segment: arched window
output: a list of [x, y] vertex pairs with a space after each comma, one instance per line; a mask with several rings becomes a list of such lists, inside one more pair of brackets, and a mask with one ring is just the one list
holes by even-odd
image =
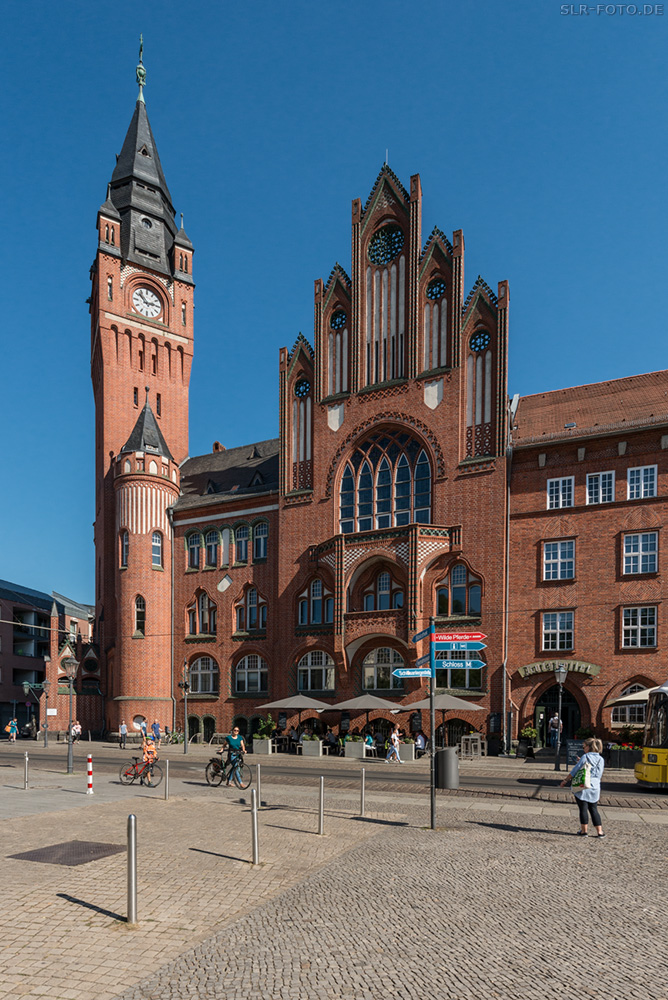
[[236, 556], [235, 561], [238, 563], [248, 563], [248, 549], [249, 529], [247, 525], [240, 525], [236, 530]]
[[156, 531], [152, 533], [152, 566], [156, 568], [162, 568], [163, 562], [163, 537], [161, 533]]
[[340, 487], [340, 529], [343, 534], [409, 524], [413, 522], [431, 523], [431, 465], [427, 454], [418, 441], [405, 432], [375, 432], [358, 446], [345, 466]]
[[240, 694], [266, 693], [268, 689], [268, 672], [267, 665], [263, 658], [256, 654], [248, 654], [237, 664], [235, 672], [235, 693]]
[[216, 567], [218, 563], [219, 534], [217, 530], [210, 530], [205, 537], [205, 565], [209, 567]]
[[327, 394], [331, 395], [348, 391], [348, 322], [346, 312], [340, 308], [335, 308], [330, 318], [330, 327], [327, 339], [327, 355], [328, 359], [327, 374]]
[[399, 652], [387, 647], [380, 647], [375, 649], [364, 658], [362, 672], [363, 689], [368, 690], [386, 690], [403, 688], [403, 680], [394, 675], [392, 671], [404, 667], [404, 660]]
[[458, 563], [451, 568], [448, 576], [438, 583], [436, 589], [437, 616], [453, 616], [458, 615], [481, 616], [481, 580], [470, 572], [464, 564]]
[[398, 609], [404, 607], [404, 593], [401, 584], [394, 580], [389, 572], [384, 570], [378, 573], [376, 577], [363, 592], [363, 610], [368, 611]]
[[335, 681], [334, 661], [329, 654], [321, 650], [314, 650], [302, 657], [297, 665], [298, 685], [298, 691], [334, 691]]
[[249, 587], [241, 601], [235, 605], [236, 631], [253, 631], [266, 629], [267, 617], [267, 604], [264, 598], [259, 595], [257, 589], [253, 587]]
[[491, 340], [489, 332], [481, 327], [474, 332], [469, 341], [469, 353], [466, 362], [467, 381], [466, 396], [466, 440], [467, 456], [488, 455], [492, 453], [493, 446], [492, 439], [492, 353], [489, 347]]
[[[646, 719], [646, 712], [647, 702], [631, 703], [627, 705], [613, 707], [612, 714], [612, 723], [617, 725], [638, 726], [644, 726]], [[622, 696], [631, 695], [646, 690], [646, 686], [636, 683], [628, 686], [622, 691]]]
[[190, 534], [187, 539], [188, 553], [188, 567], [192, 569], [199, 569], [200, 565], [201, 536], [199, 532]]
[[464, 651], [445, 651], [436, 651], [436, 684], [437, 688], [478, 691], [482, 690], [483, 676], [483, 668], [470, 668], [460, 661], [468, 662], [473, 658], [481, 660], [483, 656], [479, 653], [474, 654]]
[[217, 694], [219, 691], [219, 668], [217, 662], [212, 657], [206, 656], [202, 656], [195, 660], [191, 665], [189, 673], [190, 691], [191, 694]]
[[447, 287], [445, 281], [440, 277], [434, 277], [428, 284], [425, 295], [424, 316], [424, 369], [429, 370], [447, 366]]
[[268, 524], [265, 522], [260, 522], [253, 527], [253, 557], [254, 561], [263, 560], [267, 558]]
[[129, 533], [124, 529], [120, 534], [120, 568], [127, 568], [128, 564], [129, 542]]
[[366, 283], [364, 328], [365, 344], [365, 381], [367, 385], [404, 377], [406, 302], [406, 258], [404, 233], [395, 223], [381, 225], [371, 236], [367, 249]]
[[146, 604], [144, 598], [141, 596], [137, 596], [135, 600], [135, 627], [134, 636], [145, 636], [146, 612]]
[[111, 301], [113, 300], [113, 280], [110, 275], [107, 280], [107, 292], [108, 300]]
[[215, 635], [217, 630], [217, 607], [205, 591], [199, 591], [187, 609], [188, 621], [188, 634], [193, 635], [198, 634]]
[[333, 622], [334, 601], [332, 593], [323, 586], [323, 581], [318, 578], [311, 581], [309, 587], [300, 594], [298, 600], [298, 625], [327, 625]]

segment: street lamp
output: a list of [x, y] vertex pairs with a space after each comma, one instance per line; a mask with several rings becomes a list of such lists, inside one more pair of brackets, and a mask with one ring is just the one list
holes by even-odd
[[178, 686], [183, 690], [184, 696], [184, 754], [188, 754], [188, 717], [187, 706], [188, 692], [190, 687], [189, 680], [189, 670], [186, 659], [184, 659], [183, 670], [183, 680]]
[[72, 729], [72, 710], [73, 686], [79, 665], [77, 660], [73, 657], [67, 657], [62, 661], [62, 665], [65, 670], [69, 685], [69, 708], [68, 741], [67, 774], [73, 774], [73, 752]]
[[555, 669], [555, 678], [559, 686], [558, 701], [558, 716], [557, 739], [557, 743], [555, 763], [554, 769], [560, 772], [561, 731], [562, 733], [562, 697], [563, 689], [568, 673], [568, 668], [563, 664], [559, 664]]
[[39, 702], [40, 693], [43, 691], [45, 695], [45, 720], [43, 724], [44, 738], [44, 747], [48, 749], [48, 693], [50, 689], [51, 683], [47, 678], [41, 683], [35, 684], [25, 681], [23, 683], [23, 689], [26, 696], [32, 692]]

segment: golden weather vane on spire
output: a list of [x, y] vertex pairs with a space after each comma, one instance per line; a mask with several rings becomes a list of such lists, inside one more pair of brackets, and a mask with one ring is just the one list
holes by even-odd
[[139, 86], [139, 93], [138, 100], [144, 103], [143, 90], [146, 83], [146, 71], [143, 64], [143, 34], [140, 35], [139, 61], [136, 70], [136, 79]]

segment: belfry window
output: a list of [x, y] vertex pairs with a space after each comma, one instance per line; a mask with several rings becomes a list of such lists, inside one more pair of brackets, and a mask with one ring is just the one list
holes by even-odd
[[340, 487], [340, 531], [346, 533], [410, 524], [414, 522], [431, 523], [431, 465], [426, 452], [416, 440], [406, 433], [381, 432], [372, 435], [354, 451], [344, 470]]
[[405, 316], [406, 258], [404, 232], [395, 224], [386, 224], [378, 229], [372, 236], [368, 245], [367, 254], [364, 333], [365, 337], [365, 384], [369, 385], [404, 377], [405, 359]]

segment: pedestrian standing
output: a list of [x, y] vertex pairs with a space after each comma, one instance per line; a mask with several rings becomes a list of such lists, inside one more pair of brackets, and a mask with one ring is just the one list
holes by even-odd
[[386, 758], [386, 762], [389, 762], [394, 759], [398, 763], [402, 763], [399, 754], [399, 746], [402, 741], [401, 741], [399, 733], [399, 726], [395, 725], [390, 738], [390, 746]]
[[555, 712], [548, 724], [548, 731], [550, 746], [556, 748], [558, 740], [558, 736], [561, 732], [563, 728], [563, 724], [560, 719], [558, 712]]
[[80, 723], [77, 719], [72, 727], [72, 733], [73, 743], [78, 742], [81, 737], [82, 732], [82, 728]]
[[128, 731], [127, 725], [124, 719], [121, 722], [119, 729], [119, 748], [123, 750], [126, 748], [127, 735]]
[[161, 736], [161, 732], [159, 723], [157, 719], [155, 719], [151, 726], [151, 729], [156, 748], [160, 747]]
[[604, 761], [601, 755], [603, 747], [601, 740], [592, 737], [584, 741], [584, 753], [572, 768], [569, 776], [560, 783], [562, 787], [570, 784], [579, 772], [589, 770], [588, 780], [589, 786], [581, 785], [576, 785], [573, 789], [579, 807], [580, 829], [577, 834], [584, 837], [588, 836], [588, 812], [596, 829], [598, 838], [605, 836], [602, 829], [601, 820], [597, 805], [600, 798], [600, 782], [604, 767]]

